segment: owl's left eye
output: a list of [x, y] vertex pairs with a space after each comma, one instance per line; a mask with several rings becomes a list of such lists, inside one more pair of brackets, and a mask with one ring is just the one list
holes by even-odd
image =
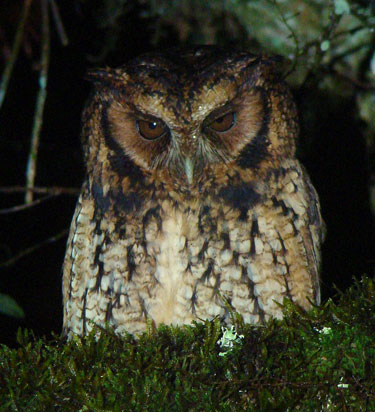
[[235, 117], [235, 112], [231, 112], [231, 113], [226, 114], [217, 118], [209, 124], [209, 127], [213, 130], [219, 132], [225, 132], [232, 128], [234, 126], [236, 118]]
[[141, 136], [146, 139], [149, 140], [154, 140], [166, 134], [168, 130], [167, 126], [163, 121], [155, 119], [150, 121], [146, 120], [137, 120], [136, 123], [137, 129]]

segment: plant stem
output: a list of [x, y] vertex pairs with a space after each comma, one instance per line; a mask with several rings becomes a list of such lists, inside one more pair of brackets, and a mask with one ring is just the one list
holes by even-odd
[[43, 114], [47, 90], [48, 70], [49, 65], [50, 49], [49, 17], [48, 14], [48, 0], [41, 0], [42, 20], [42, 41], [41, 64], [39, 79], [39, 88], [34, 118], [31, 143], [26, 173], [26, 185], [27, 189], [25, 197], [25, 203], [27, 204], [33, 202], [33, 192], [32, 188], [34, 187], [36, 172], [37, 159], [39, 143], [43, 118]]
[[0, 86], [0, 109], [5, 97], [9, 82], [13, 69], [15, 63], [17, 59], [24, 31], [25, 23], [28, 16], [29, 11], [32, 0], [25, 0], [24, 3], [21, 15], [16, 32], [11, 54], [4, 70]]

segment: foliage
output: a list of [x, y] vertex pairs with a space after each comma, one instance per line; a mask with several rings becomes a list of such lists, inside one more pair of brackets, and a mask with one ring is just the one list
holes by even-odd
[[219, 356], [222, 333], [219, 320], [182, 327], [161, 327], [155, 330], [151, 328], [137, 340], [130, 335], [118, 337], [109, 330], [102, 330], [99, 337], [93, 333], [86, 338], [76, 338], [67, 343], [57, 336], [50, 343], [44, 339], [35, 339], [29, 331], [18, 331], [19, 348], [11, 349], [3, 345], [0, 349], [0, 410], [55, 411], [184, 411], [236, 411], [240, 410], [257, 411], [362, 411], [375, 409], [375, 345], [373, 337], [375, 326], [375, 280], [365, 277], [340, 296], [338, 305], [330, 301], [306, 314], [289, 302], [285, 302], [285, 320], [270, 320], [265, 327], [247, 326], [237, 317], [235, 329], [244, 336], [223, 356]]
[[[366, 59], [374, 59], [374, 49], [375, 7], [372, 1], [368, 4], [353, 0], [334, 0], [326, 2], [319, 0], [294, 0], [290, 1], [278, 0], [239, 0], [225, 1], [211, 0], [203, 2], [199, 0], [183, 0], [171, 3], [167, 0], [139, 1], [144, 7], [137, 10], [154, 27], [152, 39], [154, 46], [160, 45], [173, 31], [179, 44], [213, 44], [239, 46], [281, 55], [294, 62], [292, 81], [298, 86], [312, 73], [316, 74], [323, 69], [324, 77], [335, 72], [345, 75], [338, 70], [346, 68], [347, 75], [359, 80], [357, 76], [365, 74], [370, 80], [375, 78], [374, 67], [362, 66]], [[122, 0], [106, 0], [94, 11], [101, 28], [107, 28], [108, 37], [113, 35], [113, 28], [117, 27], [117, 42], [121, 41], [121, 32], [122, 18], [127, 15], [136, 3]], [[110, 53], [105, 36], [100, 41], [106, 45], [106, 52]], [[116, 42], [111, 41], [112, 48], [116, 48]], [[84, 4], [88, 0], [79, 0]]]

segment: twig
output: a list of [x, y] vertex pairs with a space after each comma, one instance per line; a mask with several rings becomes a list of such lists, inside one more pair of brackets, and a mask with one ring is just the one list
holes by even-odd
[[369, 48], [371, 47], [369, 43], [367, 41], [363, 43], [355, 46], [355, 47], [348, 49], [347, 49], [340, 53], [334, 55], [331, 59], [329, 63], [330, 66], [333, 66], [336, 62], [341, 60], [346, 57], [356, 53], [361, 50], [365, 48]]
[[[11, 208], [0, 209], [0, 215], [12, 213], [22, 211], [29, 208], [37, 205], [45, 201], [57, 196], [64, 195], [78, 195], [80, 191], [75, 188], [49, 187], [35, 187], [30, 189], [34, 193], [41, 194], [45, 194], [46, 196], [40, 199], [34, 200], [30, 203], [9, 207]], [[0, 193], [9, 193], [7, 194], [16, 193], [24, 193], [27, 189], [26, 187], [16, 186], [11, 187], [0, 187]]]
[[66, 229], [54, 236], [52, 236], [33, 246], [22, 251], [11, 258], [5, 261], [0, 263], [0, 268], [5, 267], [12, 265], [25, 256], [32, 253], [36, 250], [50, 243], [56, 242], [57, 241], [62, 238], [68, 234], [69, 229]]
[[344, 36], [353, 35], [359, 31], [364, 30], [366, 30], [366, 26], [364, 25], [360, 25], [353, 28], [345, 30], [343, 30], [336, 32], [332, 37], [332, 41], [333, 39], [337, 40], [339, 37]]
[[0, 89], [0, 109], [5, 97], [9, 82], [13, 69], [15, 63], [17, 59], [23, 35], [24, 32], [25, 22], [28, 16], [29, 11], [32, 0], [25, 0], [24, 3], [22, 13], [17, 27], [16, 34], [13, 45], [11, 54], [4, 70], [1, 82]]
[[42, 18], [42, 42], [41, 65], [39, 80], [39, 88], [34, 119], [31, 144], [26, 173], [26, 181], [27, 191], [25, 197], [25, 203], [31, 203], [33, 199], [33, 191], [31, 189], [34, 185], [36, 173], [36, 169], [38, 149], [43, 116], [44, 107], [46, 96], [46, 90], [48, 77], [48, 73], [50, 49], [49, 17], [48, 14], [48, 0], [41, 0]]
[[79, 188], [59, 187], [34, 187], [29, 189], [23, 186], [10, 186], [6, 187], [0, 187], [0, 193], [9, 193], [7, 194], [16, 193], [23, 193], [27, 191], [25, 190], [30, 190], [34, 193], [43, 194], [48, 194], [56, 196], [61, 195], [77, 195], [81, 192]]
[[332, 70], [333, 74], [342, 79], [350, 83], [359, 89], [366, 90], [375, 90], [375, 85], [374, 85], [370, 83], [366, 83], [362, 82], [354, 77], [351, 76], [347, 74], [340, 72], [336, 70]]
[[50, 1], [52, 16], [54, 20], [56, 27], [56, 29], [60, 38], [60, 40], [63, 46], [67, 46], [69, 42], [65, 29], [62, 22], [58, 7], [55, 1], [56, 0], [48, 0]]
[[295, 47], [295, 55], [294, 57], [292, 66], [284, 76], [286, 78], [292, 73], [295, 71], [299, 57], [300, 57], [300, 49], [299, 40], [295, 32], [289, 23], [278, 3], [277, 0], [273, 0], [273, 3], [276, 8], [279, 15], [282, 21], [285, 25], [289, 31], [294, 41]]
[[339, 16], [334, 12], [333, 1], [331, 4], [331, 11], [329, 24], [324, 28], [323, 32], [319, 41], [315, 44], [315, 48], [316, 52], [315, 57], [314, 70], [317, 70], [321, 65], [325, 52], [321, 46], [324, 41], [328, 41], [331, 42], [333, 37], [335, 33], [335, 30], [339, 23], [342, 17], [341, 15]]
[[0, 209], [0, 215], [13, 213], [25, 210], [26, 209], [33, 207], [39, 204], [56, 196], [58, 195], [48, 195], [44, 197], [36, 200], [34, 200], [30, 203], [26, 204], [23, 204], [11, 207], [10, 208]]

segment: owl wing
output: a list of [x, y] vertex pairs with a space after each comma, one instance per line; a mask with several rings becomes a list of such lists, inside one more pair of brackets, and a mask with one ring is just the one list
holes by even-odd
[[315, 289], [317, 291], [316, 302], [320, 304], [320, 296], [319, 275], [321, 263], [321, 245], [325, 238], [326, 230], [326, 226], [322, 218], [321, 213], [319, 198], [307, 172], [304, 167], [300, 165], [301, 172], [303, 177], [303, 182], [305, 191], [305, 195], [307, 203], [306, 217], [307, 221], [306, 229], [303, 232], [304, 242], [307, 255], [310, 257], [310, 268], [314, 279]]
[[[279, 197], [280, 201], [285, 204], [286, 211], [292, 211], [291, 216], [289, 213], [289, 221], [293, 228], [296, 242], [294, 247], [297, 248], [301, 247], [300, 252], [304, 257], [305, 265], [305, 269], [309, 275], [315, 303], [320, 303], [319, 273], [321, 261], [321, 244], [324, 238], [325, 226], [321, 215], [319, 199], [307, 172], [299, 162], [293, 161], [289, 166], [282, 182], [282, 188]], [[294, 263], [290, 260], [290, 264]]]
[[93, 231], [93, 227], [95, 206], [93, 201], [87, 198], [87, 187], [85, 183], [77, 203], [73, 218], [67, 243], [67, 248], [63, 268], [63, 290], [64, 322], [63, 329], [65, 334], [69, 334], [72, 329], [80, 333], [85, 332], [85, 321], [86, 303], [85, 301], [88, 289], [87, 285], [88, 279], [94, 277], [94, 274], [91, 266], [92, 260], [92, 243], [96, 241]]

